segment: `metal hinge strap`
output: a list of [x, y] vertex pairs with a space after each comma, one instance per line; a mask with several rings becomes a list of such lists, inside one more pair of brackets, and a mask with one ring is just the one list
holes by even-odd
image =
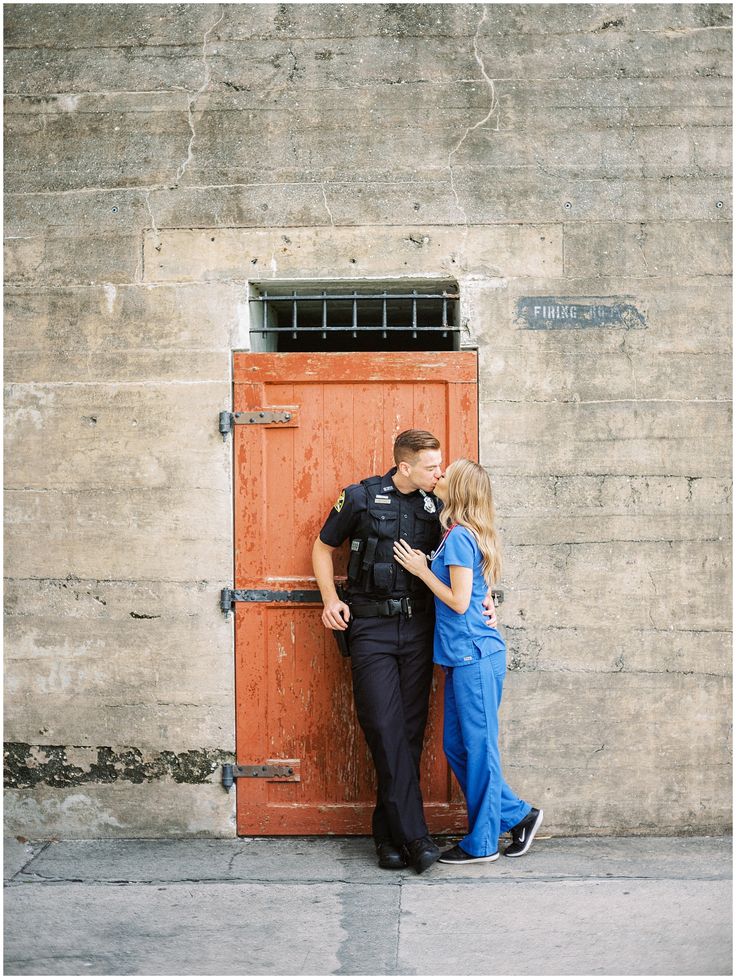
[[269, 781], [292, 782], [300, 782], [300, 759], [269, 759], [264, 764], [250, 765], [222, 764], [222, 784], [228, 791], [236, 779], [245, 778], [257, 778]]
[[262, 424], [285, 423], [289, 422], [292, 418], [292, 412], [288, 411], [279, 411], [275, 410], [267, 411], [240, 412], [233, 413], [233, 422], [236, 424]]
[[283, 425], [287, 427], [298, 426], [298, 410], [294, 408], [273, 409], [261, 409], [245, 412], [233, 412], [223, 411], [219, 413], [219, 430], [225, 440], [232, 431], [233, 425]]

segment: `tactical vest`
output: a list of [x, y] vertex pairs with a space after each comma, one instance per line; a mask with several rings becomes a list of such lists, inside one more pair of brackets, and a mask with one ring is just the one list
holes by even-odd
[[[394, 542], [402, 537], [413, 547], [428, 554], [437, 547], [440, 537], [439, 511], [441, 504], [432, 494], [404, 496], [395, 489], [382, 495], [383, 476], [376, 476], [360, 481], [367, 493], [367, 509], [361, 516], [361, 523], [351, 542], [350, 558], [347, 571], [349, 592], [375, 596], [381, 598], [399, 598], [407, 595], [430, 596], [426, 585], [395, 562], [393, 551]], [[425, 499], [430, 500], [435, 512], [429, 512], [425, 507]], [[389, 502], [376, 503], [374, 499], [381, 496]]]

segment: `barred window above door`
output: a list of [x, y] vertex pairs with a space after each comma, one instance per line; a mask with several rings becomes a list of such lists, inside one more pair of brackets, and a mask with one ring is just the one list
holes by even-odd
[[251, 349], [269, 351], [456, 350], [460, 348], [459, 337], [458, 289], [455, 281], [413, 281], [393, 283], [266, 283], [251, 287], [250, 303], [251, 317]]

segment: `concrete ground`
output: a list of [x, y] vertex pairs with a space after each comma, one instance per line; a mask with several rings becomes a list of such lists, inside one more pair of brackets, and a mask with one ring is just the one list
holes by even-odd
[[458, 869], [437, 864], [421, 877], [412, 871], [388, 872], [376, 868], [370, 841], [364, 838], [243, 839], [29, 842], [5, 841], [5, 975], [731, 975], [731, 840], [718, 838], [539, 839], [526, 857]]

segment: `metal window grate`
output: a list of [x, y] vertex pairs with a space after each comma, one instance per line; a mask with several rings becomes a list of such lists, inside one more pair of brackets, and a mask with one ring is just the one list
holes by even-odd
[[357, 338], [359, 333], [380, 333], [385, 340], [392, 333], [410, 333], [414, 340], [421, 333], [439, 334], [444, 338], [460, 332], [455, 309], [459, 293], [446, 290], [434, 292], [414, 289], [410, 292], [392, 292], [368, 293], [355, 291], [349, 292], [298, 292], [294, 290], [289, 294], [271, 294], [265, 289], [262, 294], [251, 297], [250, 301], [262, 305], [260, 325], [252, 326], [250, 332], [265, 337], [270, 334], [290, 334], [293, 339], [304, 333], [320, 334], [323, 340], [331, 334], [342, 333]]

